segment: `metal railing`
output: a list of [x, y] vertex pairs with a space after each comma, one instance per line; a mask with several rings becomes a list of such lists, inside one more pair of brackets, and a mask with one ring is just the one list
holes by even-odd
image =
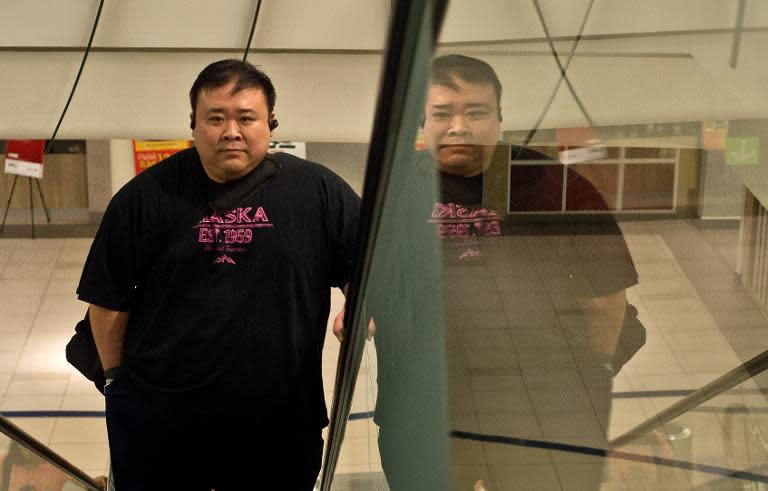
[[60, 470], [68, 476], [75, 482], [86, 490], [93, 491], [102, 491], [103, 488], [92, 478], [71, 463], [4, 417], [0, 416], [0, 433], [5, 435], [13, 441], [35, 453], [35, 454]]
[[609, 442], [609, 446], [614, 449], [629, 444], [653, 430], [660, 427], [678, 417], [728, 390], [768, 369], [768, 350], [758, 355], [736, 368], [730, 371], [687, 396], [683, 399]]

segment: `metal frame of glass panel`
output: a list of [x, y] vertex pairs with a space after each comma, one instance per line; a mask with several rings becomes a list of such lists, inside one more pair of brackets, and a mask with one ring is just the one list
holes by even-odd
[[[447, 5], [445, 0], [417, 2], [401, 0], [394, 3], [390, 24], [389, 38], [367, 164], [360, 221], [358, 250], [348, 296], [345, 325], [349, 331], [340, 350], [332, 410], [320, 490], [330, 490], [351, 406], [352, 398], [365, 344], [367, 320], [364, 314], [364, 298], [388, 179], [399, 147], [413, 148], [416, 120], [411, 121], [405, 116], [409, 109], [420, 108], [427, 79], [425, 69], [415, 70], [417, 66], [427, 67]], [[410, 124], [412, 131], [401, 131]]]

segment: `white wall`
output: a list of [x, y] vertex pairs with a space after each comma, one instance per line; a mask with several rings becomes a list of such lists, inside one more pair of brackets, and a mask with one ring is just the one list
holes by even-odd
[[115, 139], [110, 141], [110, 168], [112, 196], [135, 175], [134, 158], [132, 140], [120, 139]]

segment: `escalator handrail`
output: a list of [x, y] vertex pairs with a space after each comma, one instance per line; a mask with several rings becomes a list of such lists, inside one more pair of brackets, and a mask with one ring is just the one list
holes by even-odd
[[382, 75], [366, 169], [358, 231], [358, 241], [352, 277], [349, 286], [344, 324], [347, 330], [345, 340], [340, 347], [328, 436], [322, 471], [320, 491], [328, 491], [331, 485], [351, 407], [353, 393], [367, 333], [362, 326], [363, 306], [373, 250], [388, 180], [394, 159], [394, 152], [404, 118], [408, 84], [403, 83], [412, 71], [416, 46], [419, 41], [418, 30], [427, 15], [432, 15], [432, 24], [430, 54], [434, 48], [447, 5], [447, 0], [434, 0], [430, 2], [412, 2], [408, 0], [398, 0], [394, 5], [390, 20], [389, 38], [385, 55]]
[[609, 442], [609, 448], [617, 448], [632, 442], [659, 427], [745, 381], [768, 369], [768, 351], [765, 351], [690, 394], [681, 400], [641, 423], [635, 427]]
[[9, 438], [30, 450], [60, 470], [87, 490], [92, 491], [101, 491], [103, 488], [92, 478], [84, 472], [64, 458], [11, 422], [6, 418], [0, 415], [0, 432]]

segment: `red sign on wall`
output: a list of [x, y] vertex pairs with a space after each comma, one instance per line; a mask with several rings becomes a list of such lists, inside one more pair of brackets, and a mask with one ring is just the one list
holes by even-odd
[[37, 178], [42, 178], [43, 172], [43, 160], [45, 145], [45, 140], [11, 140], [7, 141], [7, 157], [5, 163], [5, 173]]

